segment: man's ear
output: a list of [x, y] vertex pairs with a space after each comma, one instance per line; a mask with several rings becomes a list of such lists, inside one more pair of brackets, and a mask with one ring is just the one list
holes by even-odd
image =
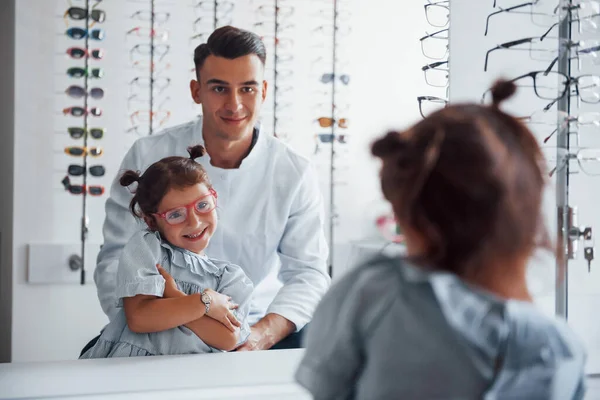
[[262, 100], [263, 104], [266, 98], [268, 85], [268, 84], [266, 80], [263, 80]]
[[200, 85], [201, 85], [199, 81], [192, 79], [190, 82], [190, 90], [191, 96], [195, 103], [197, 104], [201, 104], [202, 102], [200, 96]]

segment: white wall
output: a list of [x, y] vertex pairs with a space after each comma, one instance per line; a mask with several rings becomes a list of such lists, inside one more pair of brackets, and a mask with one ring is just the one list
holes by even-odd
[[[495, 10], [491, 7], [494, 1], [451, 0], [450, 67], [451, 102], [472, 101], [479, 102], [483, 93], [498, 77], [513, 78], [531, 71], [546, 69], [550, 61], [537, 61], [530, 58], [528, 51], [497, 50], [491, 54], [487, 73], [483, 71], [486, 51], [502, 43], [527, 37], [541, 36], [547, 29], [532, 24], [528, 14], [502, 14], [492, 17], [488, 36], [484, 36], [486, 16]], [[589, 351], [588, 372], [595, 373], [600, 372], [600, 326], [595, 311], [600, 305], [600, 281], [598, 277], [598, 260], [589, 274], [580, 245], [577, 259], [569, 261], [568, 291], [568, 321], [584, 341]], [[581, 173], [570, 176], [569, 195], [569, 204], [579, 206], [579, 224], [600, 229], [600, 214], [596, 206], [600, 195], [597, 177], [589, 177]], [[554, 314], [554, 291], [555, 275], [554, 260], [549, 257], [533, 261], [530, 270], [530, 286], [539, 305], [549, 314]], [[515, 96], [505, 107], [516, 116], [526, 116], [544, 107], [549, 101], [539, 99], [534, 95], [532, 87], [520, 87]], [[548, 187], [544, 206], [550, 231], [557, 234], [555, 192], [554, 187], [556, 183], [553, 179]], [[585, 146], [600, 146], [591, 128], [586, 128], [586, 135], [582, 129], [581, 144]], [[536, 125], [530, 126], [542, 145], [542, 140], [556, 127]], [[512, 0], [498, 0], [498, 5], [506, 7], [522, 2]], [[587, 105], [582, 110], [589, 111], [598, 109], [598, 105]], [[540, 0], [552, 8], [558, 1]], [[593, 70], [587, 69], [585, 73], [600, 73], [600, 65]], [[556, 136], [544, 146], [556, 146]], [[532, 85], [531, 81], [521, 81], [520, 85]], [[584, 73], [574, 70], [572, 76]], [[557, 36], [559, 32], [555, 29], [551, 35]], [[558, 42], [554, 39], [554, 47], [558, 49]], [[571, 113], [577, 114], [576, 106]], [[576, 163], [572, 163], [570, 167], [576, 167]]]
[[[70, 283], [54, 284], [31, 284], [28, 280], [27, 246], [31, 244], [78, 245], [82, 207], [81, 198], [64, 192], [60, 184], [68, 164], [79, 161], [62, 153], [63, 146], [81, 144], [66, 135], [66, 127], [76, 124], [78, 119], [61, 115], [62, 108], [83, 103], [62, 93], [68, 85], [82, 81], [65, 77], [66, 68], [83, 65], [81, 61], [71, 60], [64, 55], [66, 48], [83, 43], [66, 38], [62, 15], [68, 6], [64, 1], [20, 0], [16, 5], [15, 103], [16, 107], [14, 134], [14, 214], [16, 222], [12, 234], [12, 322], [3, 317], [12, 331], [11, 360], [17, 362], [74, 359], [87, 341], [97, 334], [106, 321], [98, 302], [92, 276], [93, 265], [88, 265], [88, 283], [84, 286], [77, 284], [78, 272], [70, 272], [64, 264], [57, 268], [51, 263], [35, 266]], [[368, 146], [373, 139], [390, 128], [403, 128], [420, 119], [415, 97], [430, 93], [420, 68], [429, 62], [422, 56], [418, 39], [428, 30], [422, 3], [379, 0], [367, 2], [355, 0], [340, 2], [353, 15], [343, 23], [352, 26], [351, 35], [340, 38], [348, 67], [341, 72], [351, 74], [350, 86], [339, 88], [339, 96], [351, 107], [343, 117], [350, 118], [349, 144], [340, 147], [339, 164], [342, 184], [336, 190], [336, 208], [341, 218], [336, 230], [334, 251], [339, 251], [346, 242], [362, 239], [380, 239], [375, 226], [375, 217], [384, 210], [377, 178], [377, 164], [369, 156]], [[107, 177], [89, 179], [108, 187], [124, 153], [136, 137], [125, 132], [130, 126], [127, 104], [130, 80], [139, 73], [132, 69], [128, 50], [141, 40], [126, 36], [126, 31], [139, 24], [128, 17], [146, 5], [133, 2], [103, 2], [97, 7], [107, 11], [107, 21], [93, 27], [107, 30], [104, 42], [89, 41], [91, 46], [106, 48], [105, 60], [91, 62], [92, 66], [105, 68], [105, 78], [89, 81], [91, 87], [98, 85], [106, 89], [106, 98], [91, 103], [103, 107], [104, 115], [89, 121], [108, 130], [105, 138], [89, 145], [102, 145], [105, 153], [101, 158], [88, 160], [92, 164], [101, 163], [107, 167]], [[315, 147], [314, 134], [328, 131], [313, 122], [318, 116], [329, 116], [327, 108], [313, 108], [316, 100], [327, 86], [319, 82], [320, 74], [331, 71], [328, 35], [309, 33], [317, 26], [331, 24], [318, 9], [331, 6], [332, 2], [308, 2], [292, 1], [296, 13], [287, 20], [296, 26], [289, 34], [295, 38], [293, 77], [281, 85], [293, 85], [293, 91], [280, 100], [293, 101], [289, 144], [310, 157]], [[186, 4], [180, 8], [168, 7], [171, 14], [169, 43], [174, 47], [167, 59], [172, 65], [167, 74], [173, 82], [160, 98], [171, 97], [165, 106], [174, 112], [166, 127], [186, 121], [199, 113], [187, 96], [192, 66], [191, 51], [198, 42], [189, 42], [193, 14]], [[102, 243], [101, 229], [104, 216], [104, 197], [88, 199], [89, 241], [93, 247]], [[258, 18], [257, 8], [273, 1], [237, 1], [233, 24], [251, 29]], [[318, 155], [313, 159], [322, 173], [324, 193], [327, 194], [327, 161]], [[312, 61], [321, 54], [325, 61], [313, 65]], [[270, 124], [267, 108], [264, 115], [265, 127]], [[80, 22], [69, 21], [70, 26], [82, 26]]]
[[2, 57], [0, 61], [0, 93], [2, 97], [0, 112], [0, 137], [3, 144], [0, 148], [0, 186], [4, 191], [0, 205], [0, 362], [9, 362], [11, 355], [11, 340], [12, 292], [12, 240], [13, 218], [13, 183], [14, 161], [14, 115], [15, 109], [13, 101], [14, 95], [14, 61], [15, 27], [14, 20], [15, 6], [14, 1], [8, 0], [0, 4], [0, 53]]

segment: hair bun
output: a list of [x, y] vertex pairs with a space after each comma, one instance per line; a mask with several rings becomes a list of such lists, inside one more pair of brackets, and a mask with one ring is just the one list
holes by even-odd
[[406, 149], [408, 145], [405, 140], [400, 137], [400, 133], [395, 131], [388, 132], [384, 137], [377, 140], [372, 144], [371, 151], [373, 155], [380, 158], [384, 158], [397, 153], [401, 151]]
[[140, 173], [139, 171], [127, 170], [122, 174], [122, 175], [119, 181], [119, 183], [123, 186], [127, 187], [134, 183], [135, 182], [139, 182], [141, 178]]
[[515, 84], [511, 81], [503, 80], [505, 79], [500, 79], [495, 82], [491, 89], [492, 101], [492, 105], [496, 107], [505, 100], [511, 97], [515, 93], [517, 88]]
[[203, 156], [206, 152], [205, 148], [202, 145], [198, 144], [199, 145], [189, 146], [187, 150], [190, 156], [190, 159], [194, 160], [195, 159]]

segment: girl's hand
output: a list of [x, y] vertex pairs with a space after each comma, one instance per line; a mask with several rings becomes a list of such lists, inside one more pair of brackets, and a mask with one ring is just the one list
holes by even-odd
[[209, 311], [206, 315], [215, 320], [221, 323], [230, 330], [234, 332], [236, 328], [241, 326], [241, 324], [232, 312], [239, 307], [238, 305], [233, 303], [231, 297], [217, 292], [211, 289], [206, 289], [205, 291], [211, 298], [211, 302]]
[[163, 298], [174, 298], [183, 296], [185, 294], [179, 290], [175, 281], [172, 276], [163, 269], [160, 264], [156, 265], [158, 271], [165, 280], [165, 290], [164, 288]]

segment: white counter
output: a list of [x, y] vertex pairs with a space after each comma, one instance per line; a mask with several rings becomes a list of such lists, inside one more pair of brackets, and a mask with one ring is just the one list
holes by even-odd
[[222, 399], [267, 400], [284, 399], [305, 400], [311, 398], [308, 393], [294, 382], [293, 376], [303, 354], [303, 349], [232, 353], [174, 356], [123, 358], [53, 362], [0, 364], [0, 399], [43, 399], [50, 398], [87, 399], [143, 399], [147, 400], [160, 399]]

